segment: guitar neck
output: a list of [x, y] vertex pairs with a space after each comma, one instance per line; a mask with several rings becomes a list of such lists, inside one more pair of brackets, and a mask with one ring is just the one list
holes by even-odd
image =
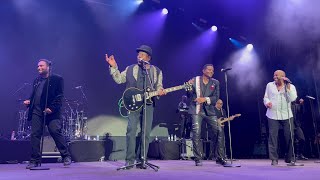
[[226, 118], [220, 122], [223, 123], [229, 121], [235, 118], [240, 116], [240, 114], [235, 114], [237, 115], [233, 115], [228, 118]]
[[[184, 87], [184, 85], [178, 85], [180, 86], [175, 86], [170, 88], [164, 89], [166, 92], [167, 93], [172, 92], [183, 89]], [[150, 92], [149, 95], [150, 98], [156, 96], [160, 95], [159, 94], [158, 91], [152, 91], [154, 92]]]
[[231, 120], [231, 117], [230, 117], [228, 118], [227, 118], [221, 121], [221, 123], [223, 123]]

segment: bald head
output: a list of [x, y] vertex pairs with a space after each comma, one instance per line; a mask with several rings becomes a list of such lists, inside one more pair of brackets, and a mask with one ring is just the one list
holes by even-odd
[[281, 75], [283, 77], [287, 76], [286, 75], [284, 71], [282, 70], [277, 70], [273, 73]]
[[284, 71], [282, 70], [276, 70], [274, 73], [274, 74], [273, 78], [276, 83], [283, 83], [283, 79], [281, 78], [286, 77], [286, 75]]
[[223, 105], [223, 101], [220, 99], [218, 99], [215, 106], [217, 109], [221, 109]]

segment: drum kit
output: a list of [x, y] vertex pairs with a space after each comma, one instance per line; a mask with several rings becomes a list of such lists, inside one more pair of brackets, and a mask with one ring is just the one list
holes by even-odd
[[30, 138], [31, 132], [31, 126], [29, 122], [27, 120], [28, 116], [28, 110], [19, 110], [18, 113], [18, 118], [19, 122], [18, 127], [18, 131], [17, 131], [15, 139], [23, 140], [28, 139]]
[[[85, 139], [87, 138], [87, 115], [86, 111], [87, 107], [87, 99], [82, 88], [82, 86], [77, 86], [81, 88], [75, 88], [81, 90], [82, 97], [76, 100], [72, 100], [65, 98], [63, 100], [63, 105], [61, 110], [62, 132], [65, 137], [67, 141]], [[30, 139], [31, 131], [31, 124], [28, 120], [28, 111], [23, 104], [23, 99], [19, 99], [18, 102], [19, 106], [18, 107], [17, 119], [19, 120], [17, 133], [16, 131], [15, 135], [15, 139], [20, 140], [26, 140]]]
[[77, 100], [69, 100], [65, 99], [65, 105], [63, 109], [64, 109], [62, 115], [62, 131], [65, 137], [69, 140], [86, 139], [87, 129], [87, 118], [84, 104]]

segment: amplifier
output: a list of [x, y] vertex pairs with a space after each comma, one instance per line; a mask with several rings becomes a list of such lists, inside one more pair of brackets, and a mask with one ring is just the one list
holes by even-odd
[[181, 158], [184, 159], [190, 159], [194, 157], [193, 148], [193, 144], [191, 139], [182, 139], [181, 142]]

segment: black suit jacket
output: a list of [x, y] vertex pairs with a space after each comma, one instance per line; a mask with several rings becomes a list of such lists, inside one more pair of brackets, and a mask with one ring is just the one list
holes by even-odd
[[[219, 81], [215, 79], [211, 78], [209, 81], [206, 89], [204, 89], [202, 81], [202, 77], [200, 77], [200, 85], [201, 93], [202, 97], [209, 97], [211, 102], [210, 104], [206, 103], [206, 102], [202, 104], [206, 112], [206, 115], [210, 116], [214, 116], [216, 115], [215, 110], [215, 105], [218, 99], [219, 99], [220, 93]], [[194, 83], [192, 86], [192, 91], [188, 92], [187, 95], [190, 99], [191, 101], [188, 112], [190, 114], [196, 114], [196, 102], [194, 101], [197, 97], [196, 92], [196, 79], [194, 76]], [[203, 95], [202, 93], [203, 91]]]
[[[49, 81], [48, 93], [47, 106], [52, 112], [51, 114], [47, 114], [47, 120], [58, 119], [60, 119], [61, 115], [61, 111], [64, 87], [64, 81], [62, 77], [58, 75], [53, 74], [49, 76], [44, 85], [41, 97], [40, 104], [42, 110], [44, 111], [46, 103], [46, 98], [48, 82]], [[39, 77], [34, 80], [33, 85], [33, 89], [32, 93], [30, 97], [30, 103], [29, 107], [28, 120], [31, 120], [34, 106], [34, 99], [35, 91], [39, 83]]]

